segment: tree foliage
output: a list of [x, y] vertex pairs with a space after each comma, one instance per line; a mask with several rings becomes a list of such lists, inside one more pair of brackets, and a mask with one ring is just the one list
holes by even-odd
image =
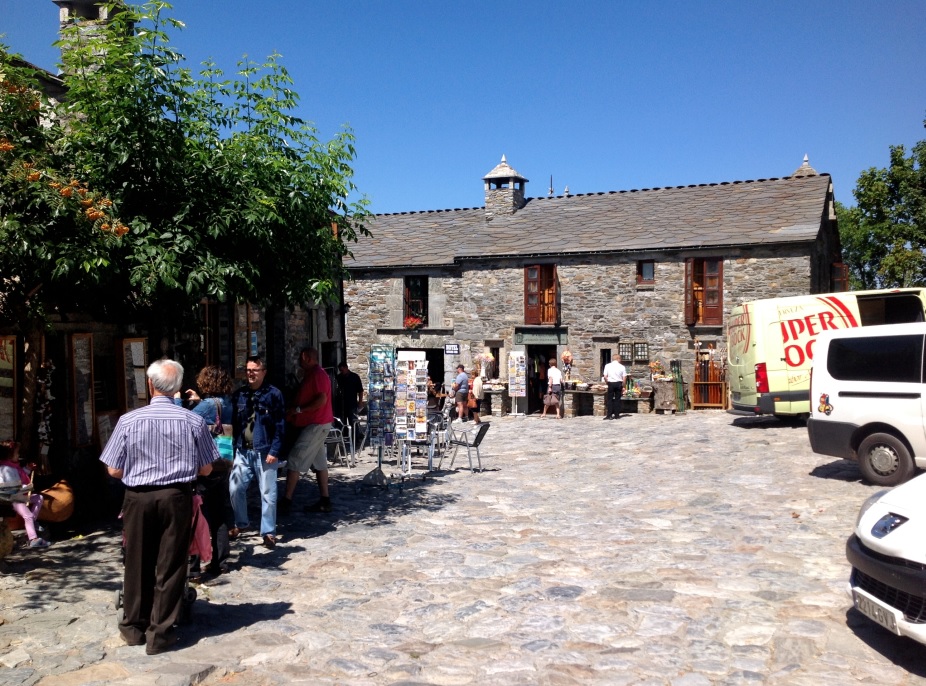
[[914, 145], [908, 157], [904, 146], [892, 146], [890, 150], [890, 164], [886, 169], [871, 168], [861, 173], [854, 191], [857, 207], [848, 208], [837, 204], [844, 262], [849, 265], [852, 288], [888, 288], [926, 285], [926, 141], [921, 141]]
[[[355, 156], [354, 137], [346, 128], [328, 142], [319, 141], [315, 128], [293, 114], [299, 99], [278, 54], [258, 65], [244, 58], [232, 79], [208, 62], [195, 75], [169, 41], [168, 30], [181, 28], [166, 2], [154, 0], [138, 6], [110, 5], [111, 19], [105, 23], [76, 20], [62, 33], [62, 77], [68, 93], [62, 103], [41, 101], [42, 120], [28, 110], [39, 96], [34, 82], [30, 83], [25, 111], [10, 106], [21, 94], [0, 90], [0, 136], [14, 147], [0, 154], [3, 178], [0, 188], [0, 241], [21, 246], [15, 255], [2, 254], [2, 276], [25, 281], [34, 273], [62, 288], [43, 288], [45, 306], [67, 306], [60, 293], [95, 293], [92, 304], [163, 308], [190, 307], [203, 297], [285, 305], [325, 302], [335, 298], [349, 244], [364, 234], [365, 200], [353, 201], [352, 162]], [[0, 51], [2, 83], [29, 83], [29, 73]], [[36, 313], [41, 302], [26, 297], [26, 284], [13, 294], [10, 280], [1, 289]], [[104, 214], [91, 221], [79, 200], [104, 201]], [[71, 203], [48, 183], [59, 181], [83, 195]], [[31, 170], [41, 170], [43, 183], [24, 182]]]

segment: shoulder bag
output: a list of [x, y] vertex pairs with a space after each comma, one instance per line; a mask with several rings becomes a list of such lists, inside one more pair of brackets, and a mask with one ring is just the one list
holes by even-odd
[[216, 410], [216, 419], [211, 429], [212, 436], [220, 457], [224, 460], [233, 461], [234, 457], [233, 437], [230, 435], [225, 435], [225, 428], [221, 422], [221, 417], [220, 404], [217, 398], [213, 398]]

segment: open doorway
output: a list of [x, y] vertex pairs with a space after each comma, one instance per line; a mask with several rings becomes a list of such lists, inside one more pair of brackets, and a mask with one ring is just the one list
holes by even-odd
[[539, 345], [526, 345], [526, 359], [528, 384], [527, 395], [527, 414], [530, 415], [535, 413], [542, 412], [543, 406], [542, 398], [547, 388], [547, 377], [548, 361], [551, 357], [555, 359], [557, 354], [555, 345], [543, 344]]
[[397, 353], [401, 351], [417, 351], [424, 352], [428, 365], [428, 376], [433, 382], [436, 388], [440, 389], [441, 385], [445, 383], [444, 356], [443, 348], [398, 348]]

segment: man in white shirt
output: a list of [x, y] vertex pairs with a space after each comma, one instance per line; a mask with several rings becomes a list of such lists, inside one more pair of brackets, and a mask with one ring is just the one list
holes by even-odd
[[[554, 407], [557, 417], [561, 419], [563, 415], [562, 402], [562, 372], [556, 367], [556, 358], [549, 358], [549, 369], [547, 370], [548, 386], [547, 394], [556, 398], [557, 403]], [[547, 411], [552, 406], [545, 404], [542, 416], [546, 416]]]
[[607, 382], [606, 409], [606, 414], [604, 418], [606, 420], [619, 418], [621, 406], [621, 399], [626, 372], [625, 368], [621, 363], [620, 355], [616, 355], [615, 358], [604, 367], [602, 377], [602, 381]]

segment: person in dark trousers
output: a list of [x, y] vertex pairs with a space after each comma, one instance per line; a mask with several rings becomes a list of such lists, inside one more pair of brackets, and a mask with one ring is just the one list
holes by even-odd
[[[231, 506], [229, 483], [232, 460], [220, 459], [213, 463], [212, 474], [198, 479], [197, 489], [203, 498], [202, 510], [209, 527], [212, 540], [213, 556], [207, 571], [214, 576], [228, 571], [228, 558], [230, 554], [229, 532], [234, 526], [234, 514]], [[210, 433], [216, 435], [215, 427], [221, 425], [223, 434], [231, 436], [232, 432], [231, 381], [226, 370], [216, 364], [202, 368], [196, 378], [199, 393], [190, 388], [185, 393], [191, 406], [190, 410], [202, 417], [210, 427]], [[200, 571], [198, 559], [192, 572]]]
[[356, 419], [358, 406], [363, 401], [364, 389], [360, 376], [350, 370], [346, 361], [341, 361], [338, 367], [338, 373], [335, 378], [337, 386], [334, 408], [335, 414], [346, 426], [352, 425]]
[[602, 380], [607, 383], [606, 410], [605, 420], [619, 418], [621, 409], [621, 399], [623, 392], [623, 385], [626, 375], [626, 369], [621, 363], [620, 355], [616, 355], [615, 358], [604, 367], [602, 375]]
[[124, 616], [119, 624], [120, 633], [128, 645], [146, 644], [146, 654], [155, 655], [170, 649], [178, 640], [173, 628], [180, 614], [186, 580], [192, 518], [192, 483], [198, 476], [208, 476], [219, 455], [206, 423], [202, 418], [175, 404], [173, 399], [183, 382], [183, 367], [173, 360], [159, 360], [147, 368], [148, 389], [152, 397], [150, 405], [130, 412], [119, 419], [100, 458], [111, 476], [122, 480], [126, 488], [123, 509], [125, 544], [124, 589]]

